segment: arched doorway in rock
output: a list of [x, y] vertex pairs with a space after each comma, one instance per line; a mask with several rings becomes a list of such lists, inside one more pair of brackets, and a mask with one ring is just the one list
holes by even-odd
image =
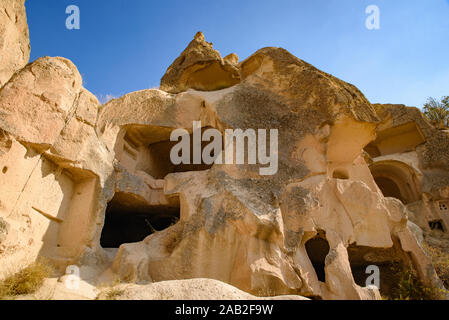
[[399, 199], [402, 203], [407, 204], [412, 203], [421, 199], [421, 192], [420, 183], [416, 171], [405, 163], [398, 161], [389, 160], [387, 161], [382, 161], [374, 163], [370, 167], [371, 172], [376, 183], [385, 197], [393, 197]]
[[387, 197], [391, 197], [396, 198], [400, 200], [404, 203], [408, 203], [402, 195], [398, 185], [391, 179], [386, 177], [378, 177], [374, 179], [377, 185], [381, 190], [384, 196]]
[[326, 281], [325, 270], [325, 260], [330, 250], [329, 244], [326, 238], [326, 233], [322, 230], [318, 230], [318, 234], [314, 237], [305, 242], [305, 247], [309, 258], [313, 266], [319, 281], [324, 282]]

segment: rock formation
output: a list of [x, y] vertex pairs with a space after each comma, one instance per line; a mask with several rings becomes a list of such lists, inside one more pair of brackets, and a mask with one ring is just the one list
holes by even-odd
[[378, 114], [384, 120], [377, 130], [377, 138], [365, 148], [373, 177], [386, 196], [398, 198], [407, 207], [409, 219], [426, 231], [436, 229], [445, 232], [449, 229], [449, 218], [447, 214], [449, 206], [448, 200], [449, 194], [449, 136], [447, 130], [439, 130], [432, 126], [424, 115], [417, 108], [407, 107], [403, 105], [374, 105]]
[[236, 54], [229, 55], [223, 59], [218, 51], [214, 50], [211, 43], [206, 42], [203, 34], [199, 32], [183, 53], [174, 62], [168, 69], [161, 81], [160, 89], [172, 93], [178, 93], [190, 88], [193, 89], [207, 91], [217, 90], [230, 87], [240, 82], [240, 73], [237, 66], [239, 58]]
[[[391, 105], [372, 105], [357, 88], [317, 69], [280, 48], [263, 48], [240, 63], [235, 53], [223, 58], [199, 32], [180, 57], [171, 65], [162, 79], [161, 88], [130, 93], [101, 106], [96, 98], [84, 88], [77, 68], [68, 59], [44, 57], [24, 66], [27, 59], [1, 61], [0, 87], [0, 277], [40, 257], [48, 258], [62, 273], [68, 265], [77, 265], [99, 276], [91, 281], [99, 285], [101, 278], [113, 275], [127, 282], [143, 283], [200, 278], [219, 280], [254, 295], [296, 295], [326, 299], [376, 299], [380, 297], [377, 288], [365, 287], [366, 267], [377, 264], [381, 271], [381, 291], [388, 291], [388, 269], [394, 263], [414, 265], [424, 283], [441, 286], [433, 267], [417, 239], [420, 229], [441, 228], [443, 232], [448, 231], [449, 183], [449, 137], [447, 132], [433, 128], [418, 109]], [[203, 129], [213, 128], [222, 133], [227, 129], [277, 129], [279, 133], [278, 150], [278, 172], [274, 175], [260, 176], [258, 164], [172, 164], [169, 152], [176, 143], [169, 140], [174, 129], [184, 128], [191, 134], [193, 121], [201, 121]], [[23, 0], [0, 2], [9, 17], [17, 17], [12, 27], [1, 19], [0, 23], [14, 29], [0, 29], [1, 37], [15, 43], [1, 46], [2, 54], [18, 57], [9, 49], [27, 47]], [[21, 51], [28, 58], [29, 48]]]
[[30, 49], [28, 27], [25, 8], [24, 4], [25, 0], [1, 0], [0, 3], [0, 85], [1, 88], [15, 72], [23, 68], [28, 62], [30, 55]]

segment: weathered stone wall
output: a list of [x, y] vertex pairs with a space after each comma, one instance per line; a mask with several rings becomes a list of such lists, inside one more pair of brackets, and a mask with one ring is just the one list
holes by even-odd
[[0, 27], [0, 87], [2, 87], [11, 77], [15, 72], [20, 70], [28, 63], [30, 55], [30, 49], [29, 34], [25, 8], [24, 4], [26, 0], [0, 0]]

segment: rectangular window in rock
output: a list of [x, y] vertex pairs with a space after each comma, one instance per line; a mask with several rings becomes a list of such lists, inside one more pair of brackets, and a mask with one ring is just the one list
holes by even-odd
[[143, 200], [134, 195], [122, 193], [117, 193], [107, 207], [105, 221], [101, 236], [100, 243], [103, 248], [117, 248], [126, 243], [133, 243], [142, 241], [148, 236], [156, 232], [164, 230], [177, 223], [180, 217], [180, 212], [179, 201], [177, 206], [150, 206]]

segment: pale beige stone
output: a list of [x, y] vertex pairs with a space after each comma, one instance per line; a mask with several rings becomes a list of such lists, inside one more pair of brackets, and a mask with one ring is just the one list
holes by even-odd
[[173, 63], [167, 70], [161, 81], [160, 89], [168, 92], [175, 93], [183, 92], [188, 89], [193, 89], [205, 91], [211, 91], [226, 88], [234, 85], [240, 82], [240, 75], [237, 67], [238, 57], [234, 54], [228, 55], [224, 60], [221, 56], [219, 52], [213, 49], [212, 43], [206, 42], [203, 33], [198, 32], [193, 40], [181, 55]]
[[28, 63], [30, 56], [30, 47], [28, 27], [25, 6], [25, 0], [1, 0], [0, 3], [0, 87], [4, 86], [13, 75], [16, 72], [23, 68]]

